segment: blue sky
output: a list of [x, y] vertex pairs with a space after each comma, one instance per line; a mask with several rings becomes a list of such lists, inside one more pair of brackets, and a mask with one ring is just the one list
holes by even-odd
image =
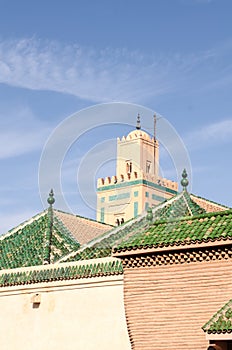
[[[0, 234], [4, 232], [43, 209], [38, 182], [39, 162], [47, 140], [58, 126], [63, 124], [68, 117], [85, 108], [95, 113], [94, 105], [103, 103], [120, 102], [142, 106], [163, 116], [175, 129], [186, 146], [190, 158], [192, 174], [191, 184], [193, 193], [227, 205], [231, 206], [232, 95], [232, 29], [231, 22], [232, 4], [230, 0], [127, 0], [71, 1], [24, 1], [0, 0], [0, 150], [1, 170]], [[87, 152], [97, 148], [102, 141], [105, 149], [115, 151], [113, 141], [109, 147], [103, 143], [130, 131], [132, 127], [119, 123], [111, 127], [106, 125], [101, 130], [97, 127], [74, 142], [66, 152], [60, 175], [64, 196], [70, 210], [81, 215], [94, 217], [94, 213], [80, 196], [78, 184], [83, 178], [77, 178], [78, 169]], [[171, 162], [166, 153], [161, 151], [163, 176], [176, 180], [175, 164]], [[111, 159], [94, 176], [109, 172], [114, 175], [114, 153]], [[78, 124], [87, 122], [86, 113], [80, 113], [76, 126], [78, 135]], [[138, 108], [131, 107], [131, 126], [135, 121]], [[46, 187], [54, 186], [49, 166]], [[83, 192], [88, 190], [88, 177], [84, 178]], [[109, 123], [117, 122], [117, 116], [109, 115]], [[96, 119], [101, 125], [101, 116], [96, 112]], [[141, 107], [141, 115], [143, 123], [143, 108]], [[102, 113], [108, 113], [106, 108]]]

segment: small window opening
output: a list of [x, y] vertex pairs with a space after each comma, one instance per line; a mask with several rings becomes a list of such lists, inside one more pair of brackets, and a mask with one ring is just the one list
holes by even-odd
[[146, 173], [151, 173], [151, 161], [148, 161], [147, 159], [146, 164]]

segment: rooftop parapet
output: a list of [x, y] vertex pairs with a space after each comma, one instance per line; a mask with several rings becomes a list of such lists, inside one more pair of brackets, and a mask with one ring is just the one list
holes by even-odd
[[118, 183], [133, 181], [138, 180], [144, 180], [149, 181], [161, 186], [169, 188], [176, 191], [178, 190], [178, 186], [177, 182], [172, 181], [165, 178], [157, 177], [155, 175], [149, 174], [145, 174], [142, 172], [140, 173], [134, 172], [126, 174], [121, 174], [120, 177], [115, 176], [103, 178], [99, 178], [97, 184], [97, 188], [100, 188], [104, 186], [115, 185]]
[[133, 181], [141, 178], [141, 174], [139, 174], [136, 172], [131, 172], [133, 173], [121, 174], [119, 177], [115, 175], [111, 177], [99, 178], [98, 178], [97, 182], [97, 186], [98, 188], [104, 186], [112, 185], [123, 182]]

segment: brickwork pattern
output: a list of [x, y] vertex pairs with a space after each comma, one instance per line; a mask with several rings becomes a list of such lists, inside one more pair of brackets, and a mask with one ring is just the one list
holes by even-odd
[[[187, 260], [177, 263], [178, 259], [174, 263], [160, 264], [152, 263], [144, 260], [142, 266], [138, 264], [133, 267], [124, 262], [124, 292], [125, 306], [128, 329], [133, 350], [147, 350], [156, 349], [165, 350], [169, 349], [188, 350], [193, 349], [206, 350], [208, 345], [202, 327], [218, 309], [231, 299], [232, 291], [232, 261], [230, 249], [226, 252], [222, 248], [219, 252], [221, 257], [214, 260], [216, 249], [211, 258], [207, 259], [192, 261]], [[209, 250], [205, 252], [207, 256], [213, 252]]]

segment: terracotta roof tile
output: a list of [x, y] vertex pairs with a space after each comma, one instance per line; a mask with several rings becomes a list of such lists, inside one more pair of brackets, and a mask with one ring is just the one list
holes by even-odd
[[89, 219], [79, 216], [71, 214], [56, 210], [54, 210], [54, 212], [55, 216], [59, 218], [81, 245], [86, 243], [105, 232], [109, 231], [112, 227], [113, 226], [108, 225]]
[[229, 207], [222, 205], [204, 198], [191, 194], [190, 196], [192, 200], [207, 212], [215, 212], [219, 211], [228, 210], [229, 208]]

